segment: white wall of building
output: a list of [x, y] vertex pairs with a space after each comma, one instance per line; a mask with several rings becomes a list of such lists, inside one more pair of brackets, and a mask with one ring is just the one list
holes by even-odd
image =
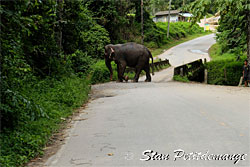
[[[162, 16], [157, 16], [155, 20], [157, 22], [168, 22], [168, 16], [164, 16], [166, 15]], [[178, 15], [177, 14], [175, 15], [170, 15], [170, 22], [178, 22]]]

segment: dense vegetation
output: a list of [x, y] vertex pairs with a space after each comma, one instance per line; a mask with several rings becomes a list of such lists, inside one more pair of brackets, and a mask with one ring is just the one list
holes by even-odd
[[249, 1], [245, 0], [223, 0], [225, 1], [217, 0], [197, 0], [187, 6], [186, 9], [191, 11], [194, 16], [193, 23], [196, 23], [200, 19], [204, 17], [211, 9], [219, 11], [220, 17], [218, 30], [217, 37], [217, 41], [220, 45], [222, 53], [234, 53], [237, 57], [238, 55], [243, 56], [247, 51], [247, 58], [250, 63], [250, 5]]
[[167, 24], [169, 23], [159, 22], [157, 23], [156, 24], [156, 28], [152, 29], [155, 31], [152, 33], [149, 31], [145, 33], [145, 40], [146, 44], [145, 45], [151, 48], [155, 48], [160, 47], [165, 44], [171, 43], [173, 40], [177, 40], [181, 38], [187, 37], [189, 35], [200, 33], [204, 32], [203, 31], [203, 29], [201, 28], [196, 24], [191, 27], [191, 24], [187, 22], [181, 22], [171, 23], [169, 34], [169, 38], [168, 39], [166, 35], [167, 29]]
[[183, 82], [190, 82], [190, 81], [187, 76], [175, 75], [173, 76], [173, 80]]
[[223, 53], [222, 49], [223, 47], [219, 44], [214, 44], [210, 49], [210, 55], [212, 59], [212, 61], [207, 63], [206, 67], [208, 71], [208, 83], [210, 84], [223, 85], [230, 85], [237, 86], [239, 83], [240, 78], [242, 75], [242, 71], [243, 63], [247, 56], [246, 55], [235, 57], [235, 53]]
[[89, 89], [89, 84], [87, 72], [92, 62], [99, 58], [102, 58], [104, 47], [110, 40], [108, 31], [96, 22], [92, 17], [92, 12], [88, 10], [82, 1], [56, 1], [52, 0], [48, 1], [39, 1], [20, 0], [16, 1], [1, 1], [0, 11], [1, 15], [1, 101], [0, 109], [1, 111], [1, 141], [0, 160], [1, 166], [17, 166], [26, 162], [31, 158], [38, 155], [52, 133], [56, 131], [61, 120], [71, 114], [74, 108], [78, 107], [87, 100], [87, 96]]
[[[140, 1], [108, 0], [99, 1], [91, 0], [65, 1], [61, 0], [34, 1], [26, 0], [18, 0], [16, 1], [1, 1], [0, 11], [1, 17], [1, 55], [0, 59], [1, 63], [1, 89], [1, 102], [0, 106], [1, 114], [1, 132], [0, 136], [1, 154], [0, 160], [1, 166], [18, 166], [29, 161], [32, 158], [42, 153], [42, 148], [44, 147], [52, 133], [59, 129], [59, 124], [77, 108], [86, 102], [91, 83], [105, 82], [108, 78], [108, 71], [102, 60], [105, 45], [109, 43], [120, 43], [130, 41], [140, 42]], [[201, 29], [197, 26], [190, 28], [190, 23], [177, 23], [171, 24], [170, 35], [171, 39], [166, 39], [166, 24], [161, 23], [155, 24], [152, 20], [147, 10], [145, 10], [145, 45], [152, 47], [158, 47], [165, 44], [169, 44], [173, 41], [187, 36], [189, 34], [200, 33]], [[147, 1], [145, 1], [145, 7], [147, 7]]]
[[216, 10], [219, 12], [220, 16], [218, 31], [216, 35], [217, 42], [218, 44], [213, 46], [211, 49], [212, 62], [209, 62], [206, 66], [208, 70], [208, 83], [212, 84], [233, 85], [238, 85], [239, 80], [242, 73], [243, 60], [247, 58], [250, 64], [250, 5], [249, 1], [245, 0], [223, 0], [225, 1], [217, 0], [196, 0], [185, 8], [191, 10], [194, 16], [193, 23], [199, 20], [211, 10]]

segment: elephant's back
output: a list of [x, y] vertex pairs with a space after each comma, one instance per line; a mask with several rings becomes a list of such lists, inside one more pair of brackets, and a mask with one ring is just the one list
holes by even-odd
[[123, 52], [125, 54], [131, 54], [135, 55], [144, 54], [147, 52], [147, 48], [143, 45], [132, 42], [128, 42], [130, 43], [120, 44], [118, 44], [122, 47], [119, 47], [121, 52]]
[[140, 57], [145, 57], [142, 59], [147, 60], [149, 59], [149, 55], [146, 47], [142, 45], [135, 43], [131, 42], [129, 43], [123, 44], [120, 50], [120, 54], [123, 56], [126, 61], [128, 66], [133, 67], [134, 67], [138, 64], [139, 58], [141, 61]]

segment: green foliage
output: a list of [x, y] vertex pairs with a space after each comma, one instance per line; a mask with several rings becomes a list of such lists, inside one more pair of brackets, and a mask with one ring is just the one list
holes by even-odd
[[228, 85], [237, 86], [242, 75], [242, 69], [243, 63], [241, 62], [236, 62], [229, 59], [230, 60], [218, 60], [207, 63], [206, 67], [208, 70], [208, 82], [209, 84], [222, 85]]
[[[0, 135], [1, 140], [0, 141], [1, 148], [0, 152], [1, 156], [0, 160], [1, 166], [19, 166], [27, 162], [32, 158], [42, 153], [42, 149], [47, 142], [51, 134], [56, 131], [59, 127], [59, 123], [63, 121], [63, 119], [69, 116], [73, 111], [72, 109], [76, 108], [82, 105], [88, 98], [88, 93], [90, 89], [88, 79], [87, 81], [85, 77], [81, 79], [74, 76], [63, 78], [64, 79], [57, 80], [50, 78], [31, 84], [26, 85], [21, 91], [23, 95], [28, 96], [31, 100], [36, 102], [47, 113], [48, 117], [42, 117], [35, 120], [31, 119], [22, 119], [18, 124], [13, 130], [7, 129], [8, 128], [3, 129]], [[25, 114], [27, 111], [27, 107], [23, 107], [19, 106], [19, 113]]]
[[209, 49], [209, 56], [213, 59], [217, 58], [218, 56], [222, 54], [221, 47], [220, 49], [219, 44], [215, 43], [217, 44], [213, 44]]
[[182, 22], [170, 23], [169, 39], [167, 39], [167, 35], [166, 35], [168, 24], [169, 23], [162, 22], [158, 22], [157, 24], [156, 22], [156, 27], [151, 28], [150, 31], [146, 31], [145, 34], [145, 42], [148, 42], [148, 44], [146, 43], [147, 46], [152, 48], [156, 48], [168, 43], [170, 43], [174, 40], [177, 40], [181, 38], [187, 37], [188, 35], [197, 34], [202, 32], [202, 28], [201, 28], [197, 25], [193, 25], [191, 28], [191, 23], [186, 22]]
[[96, 24], [96, 25], [90, 27], [88, 31], [82, 31], [80, 34], [81, 42], [80, 42], [81, 44], [79, 48], [84, 51], [89, 55], [91, 55], [92, 58], [101, 59], [104, 57], [104, 46], [111, 42], [108, 36], [108, 32], [102, 27], [100, 25]]
[[[247, 49], [247, 33], [250, 33], [246, 29], [250, 26], [247, 18], [250, 13], [250, 6], [248, 0], [214, 0], [216, 1], [210, 0], [197, 0], [190, 4], [186, 9], [191, 11], [194, 16], [192, 21], [194, 23], [203, 18], [203, 16], [207, 14], [211, 9], [219, 12], [220, 16], [218, 31], [219, 33], [216, 34], [217, 40], [220, 44], [223, 53], [230, 51], [231, 52], [243, 55], [243, 54]], [[250, 55], [247, 56], [250, 57]]]
[[12, 71], [9, 67], [12, 63], [17, 61], [18, 66], [22, 66], [28, 71], [33, 71], [37, 75], [42, 76], [63, 74], [67, 73], [68, 70], [65, 65], [65, 61], [68, 60], [65, 54], [71, 54], [78, 50], [85, 52], [93, 58], [102, 58], [104, 46], [110, 42], [108, 32], [94, 21], [91, 14], [83, 4], [82, 1], [30, 1], [27, 0], [23, 1], [15, 1], [13, 2], [3, 1], [1, 11], [2, 15], [1, 30], [1, 41], [2, 45], [3, 63], [7, 66], [2, 70], [9, 70], [5, 73]]
[[[110, 74], [108, 68], [106, 66], [105, 61], [98, 61], [97, 63], [93, 64], [93, 66], [91, 68], [91, 79], [90, 79], [92, 84], [101, 83], [110, 81]], [[117, 69], [113, 62], [112, 64], [113, 72], [113, 80], [117, 80]]]
[[41, 117], [48, 117], [46, 113], [44, 111], [42, 107], [41, 107], [32, 100], [27, 99], [24, 95], [21, 94], [17, 91], [13, 91], [9, 89], [6, 89], [8, 90], [2, 92], [1, 95], [2, 101], [0, 106], [1, 114], [1, 119], [2, 127], [9, 127], [14, 128], [12, 127], [18, 126], [19, 122], [23, 122], [27, 120], [36, 120]]
[[13, 124], [22, 115], [18, 114], [19, 108], [27, 107], [27, 112], [38, 117], [43, 115], [40, 108], [26, 96], [20, 93], [20, 88], [28, 82], [33, 82], [32, 78], [39, 77], [53, 76], [57, 78], [71, 74], [73, 70], [77, 73], [80, 72], [86, 72], [94, 58], [102, 58], [105, 45], [110, 42], [107, 31], [93, 20], [91, 14], [81, 1], [30, 1], [26, 0], [22, 1], [2, 1], [0, 10], [1, 14], [1, 63], [1, 85], [2, 103], [1, 107], [3, 111], [3, 119], [9, 120], [9, 125]]
[[[2, 130], [0, 136], [1, 153], [0, 162], [2, 166], [20, 166], [27, 162], [32, 158], [42, 153], [42, 149], [45, 145], [51, 135], [58, 129], [61, 122], [72, 113], [74, 108], [78, 107], [87, 100], [90, 88], [89, 84], [109, 81], [109, 72], [104, 62], [99, 60], [103, 58], [104, 46], [111, 42], [140, 41], [140, 8], [139, 1], [109, 0], [98, 1], [92, 0], [63, 1], [59, 0], [55, 1], [43, 1], [18, 0], [14, 1], [1, 1], [0, 11], [1, 17], [1, 29], [0, 33], [1, 37], [1, 55], [0, 59], [1, 63], [0, 79], [1, 103], [0, 102]], [[165, 27], [162, 29], [155, 25], [150, 18], [147, 10], [145, 10], [145, 40], [151, 42], [152, 46], [160, 46], [162, 43], [170, 41], [165, 39], [166, 33]], [[171, 39], [177, 39], [191, 32], [184, 30], [188, 27], [185, 25], [173, 25], [171, 32]], [[114, 75], [113, 80], [117, 79], [116, 65], [112, 64]], [[129, 78], [133, 78], [134, 73], [128, 73]], [[145, 9], [149, 2], [145, 1]]]
[[[87, 99], [89, 88], [87, 80], [70, 76], [74, 73], [85, 75], [95, 58], [102, 58], [104, 47], [109, 41], [108, 32], [94, 21], [91, 14], [82, 3], [82, 1], [39, 1], [19, 0], [17, 1], [3, 1], [0, 8], [1, 18], [1, 80], [1, 102], [0, 106], [1, 112], [1, 156], [0, 160], [1, 166], [19, 166], [41, 153], [42, 148], [46, 143], [51, 134], [58, 128], [61, 121], [61, 117], [65, 118], [71, 114], [73, 108], [80, 106]], [[49, 80], [47, 76], [52, 76]]]
[[226, 85], [233, 85], [237, 86], [239, 82], [240, 78], [242, 75], [242, 71], [243, 63], [241, 62], [233, 62], [231, 63], [226, 63], [225, 67], [225, 71]]
[[241, 58], [244, 57], [240, 54], [228, 53], [223, 53], [222, 48], [223, 47], [219, 44], [217, 43], [213, 45], [212, 45], [210, 49], [209, 50], [209, 54], [213, 61], [216, 60], [232, 60], [230, 61], [236, 60], [237, 56], [241, 56]]
[[246, 55], [242, 56], [236, 61], [238, 55], [236, 54], [228, 53], [222, 54], [221, 51], [222, 50], [220, 45], [218, 44], [214, 44], [210, 49], [210, 56], [212, 59], [212, 61], [207, 63], [205, 68], [209, 69], [208, 70], [208, 82], [209, 84], [222, 85], [231, 85], [235, 86], [238, 85], [240, 77], [242, 76], [242, 72], [243, 62], [246, 58]]
[[[94, 84], [108, 82], [110, 81], [110, 74], [108, 69], [104, 61], [98, 61], [98, 62], [92, 65], [91, 68], [91, 79], [90, 79], [92, 84]], [[111, 63], [113, 71], [113, 76], [112, 80], [114, 81], [118, 80], [117, 67], [117, 65], [113, 62]], [[135, 72], [125, 72], [124, 75], [129, 77], [129, 79], [133, 79], [135, 75]], [[141, 75], [144, 75], [145, 73], [146, 72], [142, 71]], [[167, 68], [166, 66], [165, 68]]]
[[70, 55], [69, 56], [72, 62], [72, 66], [75, 73], [83, 73], [83, 74], [87, 72], [92, 64], [93, 64], [94, 61], [92, 57], [91, 59], [91, 55], [90, 57], [86, 52], [83, 52], [79, 50], [76, 51], [76, 52]]
[[190, 82], [187, 76], [174, 75], [173, 80], [183, 82]]
[[[93, 16], [96, 20], [98, 24], [102, 25], [109, 33], [109, 36], [111, 40], [111, 43], [122, 43], [126, 41], [127, 40], [131, 40], [130, 36], [131, 37], [132, 37], [136, 34], [138, 29], [137, 28], [135, 29], [136, 24], [134, 21], [134, 17], [131, 15], [129, 15], [131, 10], [135, 7], [134, 3], [136, 3], [136, 1], [128, 0], [129, 1], [121, 0], [104, 0], [100, 1], [92, 0], [84, 0], [85, 3], [90, 11], [92, 11]], [[128, 31], [131, 30], [130, 32]]]

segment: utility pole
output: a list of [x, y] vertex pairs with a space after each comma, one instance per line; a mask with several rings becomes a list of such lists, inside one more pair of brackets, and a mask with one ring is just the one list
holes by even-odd
[[171, 4], [171, 0], [170, 0], [169, 4], [169, 8], [168, 19], [168, 25], [167, 34], [167, 38], [169, 38], [169, 34], [170, 20], [170, 14]]
[[144, 38], [143, 25], [143, 0], [141, 0], [141, 43], [143, 46], [144, 42]]

